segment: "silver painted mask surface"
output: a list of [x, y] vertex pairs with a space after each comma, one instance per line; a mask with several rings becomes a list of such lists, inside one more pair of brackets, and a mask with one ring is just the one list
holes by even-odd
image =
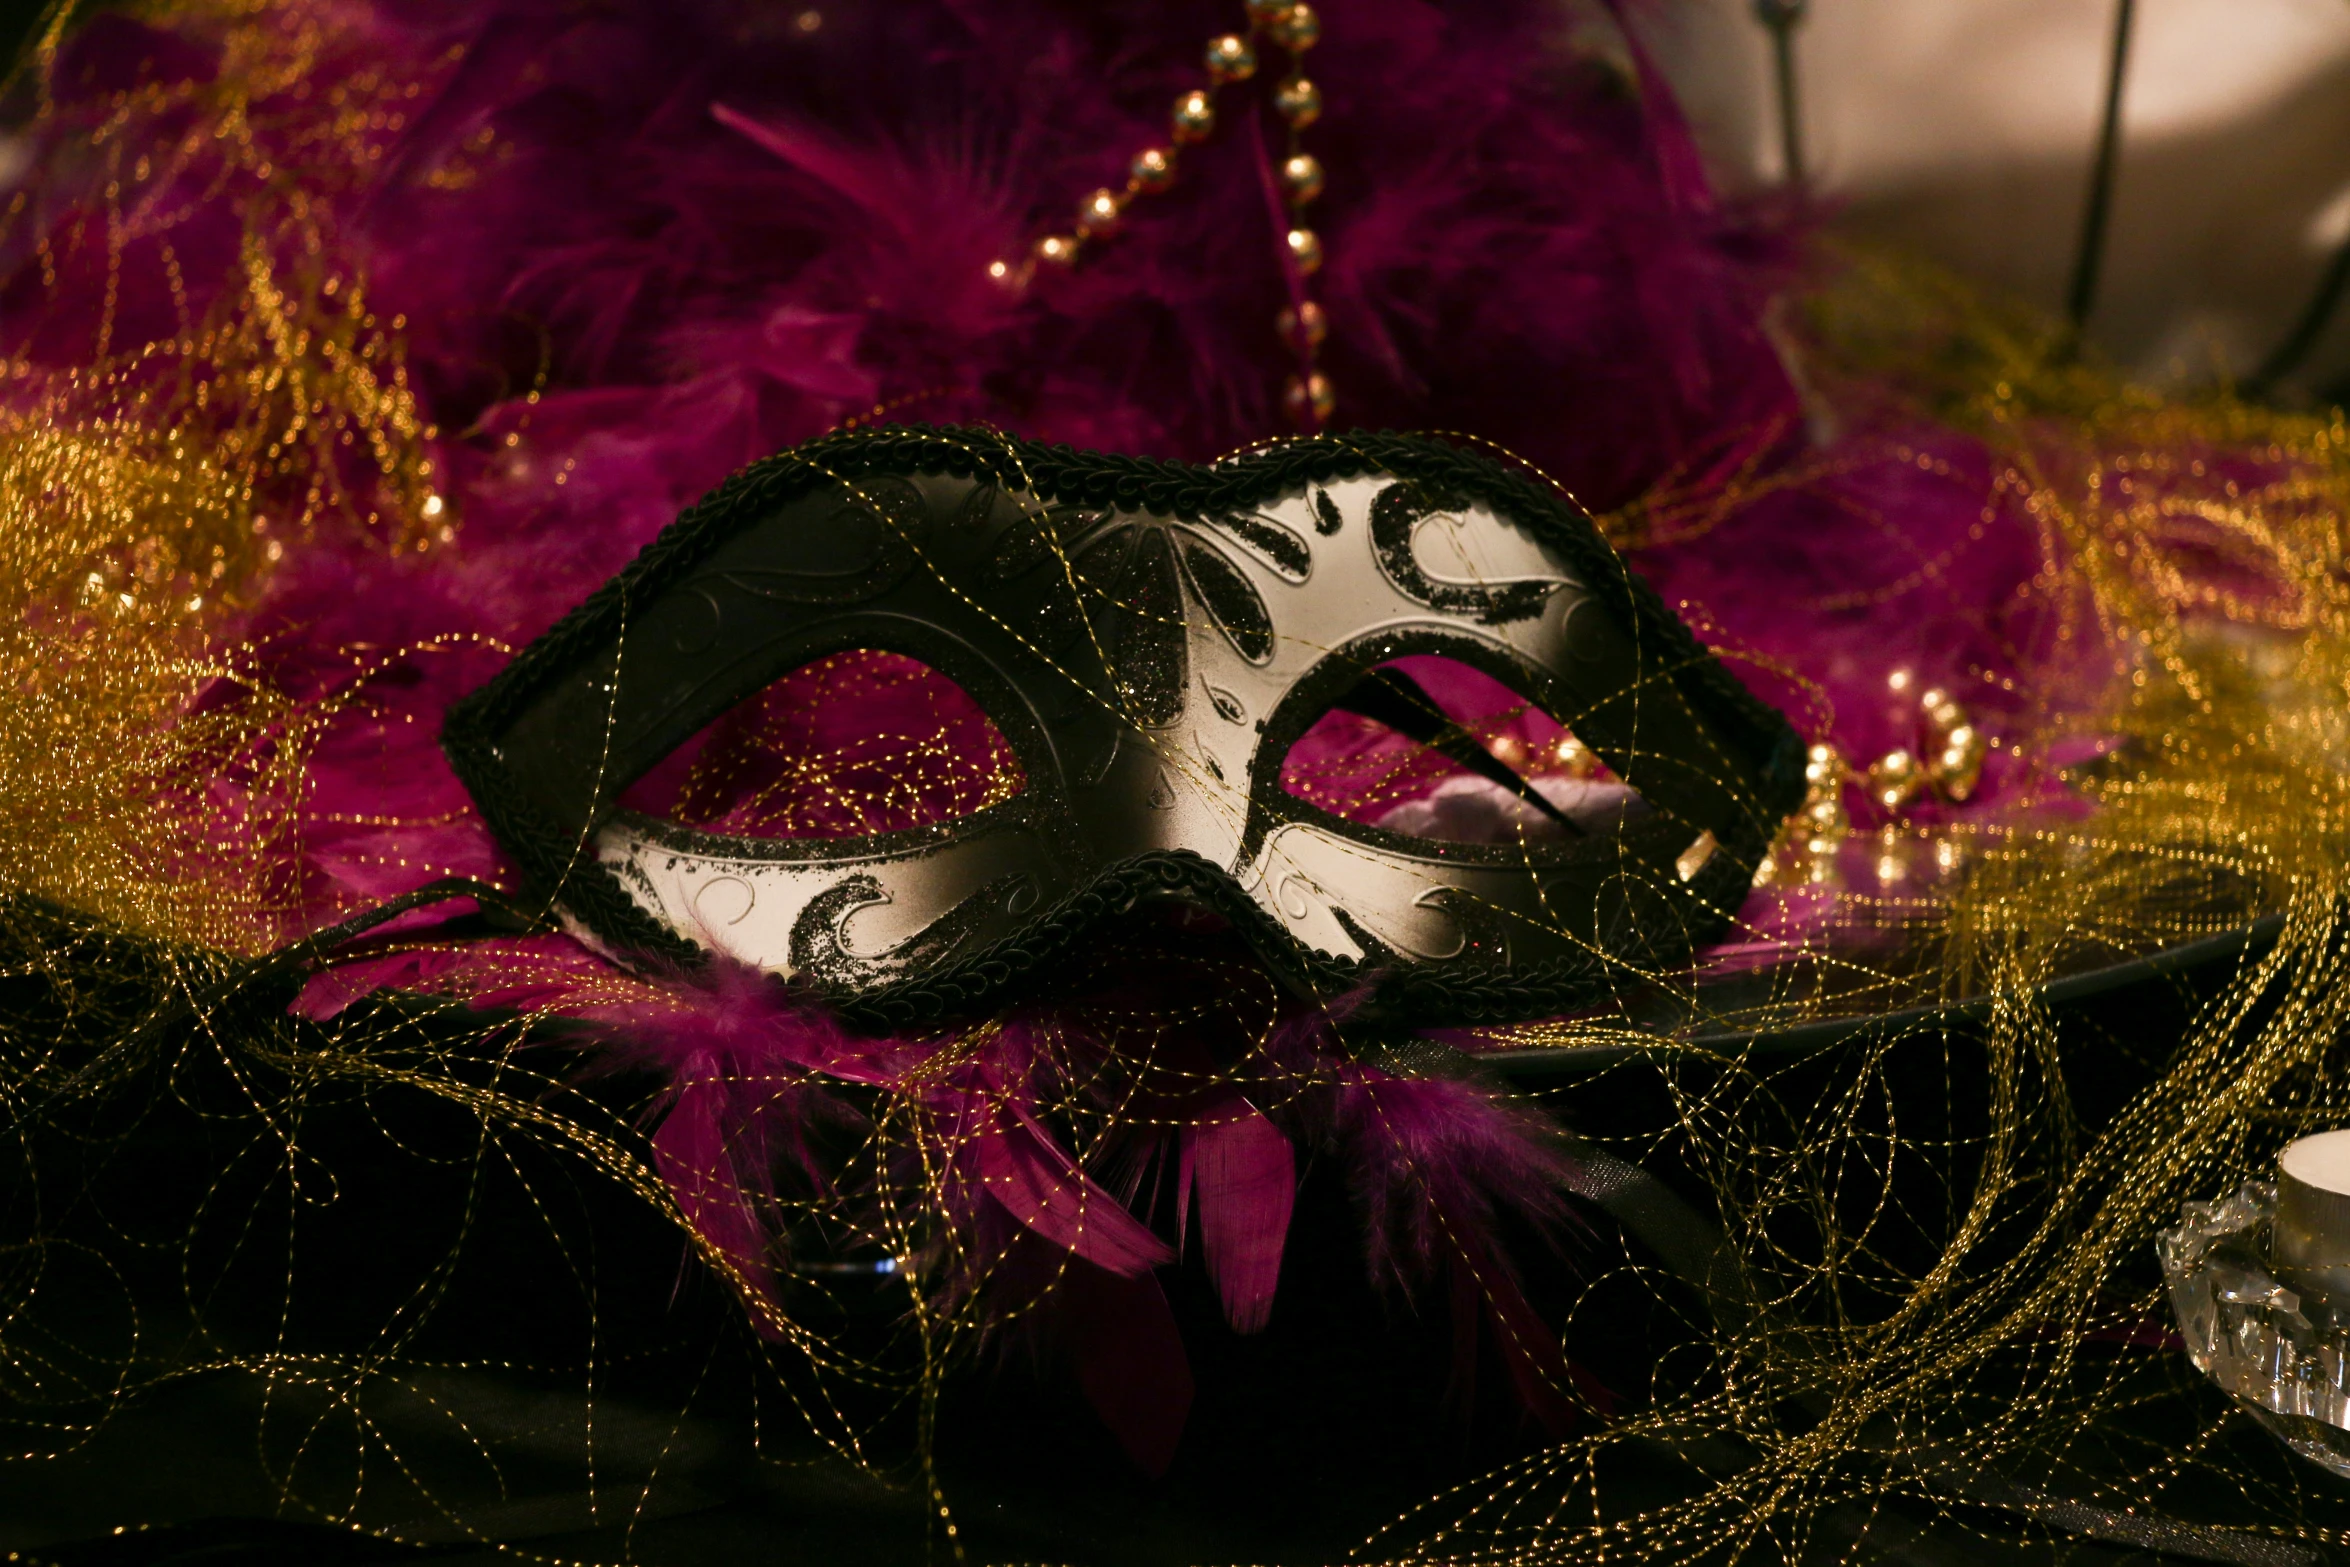
[[[579, 927], [611, 947], [716, 952], [900, 1018], [949, 1009], [1010, 982], [1080, 926], [1148, 895], [1185, 896], [1229, 913], [1274, 969], [1319, 995], [1383, 974], [1444, 974], [1469, 1013], [1541, 1010], [1620, 961], [1683, 951], [1734, 904], [1792, 794], [1794, 735], [1733, 682], [1559, 499], [1454, 448], [1396, 437], [1302, 443], [1203, 470], [1092, 459], [970, 432], [876, 432], [786, 454], [725, 486], [452, 718], [449, 750], [498, 833]], [[756, 839], [712, 833], [617, 807], [619, 791], [718, 715], [803, 663], [857, 647], [909, 654], [960, 684], [1002, 732], [1027, 776], [1016, 797], [937, 825], [846, 839]], [[1439, 842], [1340, 819], [1284, 791], [1280, 768], [1297, 738], [1374, 669], [1407, 654], [1439, 654], [1476, 667], [1552, 714], [1638, 791], [1646, 811], [1587, 833], [1484, 844]]]

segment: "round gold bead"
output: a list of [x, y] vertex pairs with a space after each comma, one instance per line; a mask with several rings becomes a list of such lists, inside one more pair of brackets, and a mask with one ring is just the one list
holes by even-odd
[[1299, 425], [1320, 425], [1328, 420], [1335, 406], [1334, 392], [1327, 376], [1317, 371], [1303, 377], [1293, 375], [1288, 380], [1284, 394], [1284, 406], [1293, 422]]
[[1201, 90], [1194, 90], [1177, 99], [1171, 117], [1172, 139], [1179, 145], [1195, 143], [1204, 139], [1214, 130], [1215, 114], [1213, 103], [1208, 93]]
[[1170, 151], [1156, 147], [1146, 149], [1135, 156], [1129, 168], [1128, 189], [1136, 193], [1153, 193], [1164, 191], [1172, 184], [1175, 174], [1175, 161]]
[[1235, 34], [1228, 34], [1213, 39], [1205, 50], [1205, 65], [1210, 78], [1216, 82], [1246, 81], [1257, 69], [1257, 56], [1247, 39]]
[[1928, 781], [1916, 757], [1905, 749], [1894, 749], [1871, 764], [1867, 771], [1868, 788], [1880, 805], [1887, 810], [1898, 810], [1915, 797]]
[[1033, 254], [1038, 263], [1054, 266], [1067, 266], [1074, 263], [1081, 243], [1076, 236], [1054, 234], [1041, 237], [1034, 243]]
[[1986, 739], [1970, 724], [1960, 722], [1943, 736], [1943, 749], [1934, 767], [1934, 785], [1945, 798], [1962, 803], [1970, 799], [1979, 785], [1988, 749]]
[[1311, 275], [1321, 267], [1323, 260], [1323, 247], [1318, 235], [1305, 227], [1292, 227], [1285, 235], [1286, 250], [1300, 274]]
[[1300, 53], [1313, 47], [1320, 39], [1321, 23], [1315, 11], [1301, 0], [1301, 3], [1290, 4], [1269, 17], [1263, 25], [1268, 38], [1291, 53]]
[[1322, 111], [1322, 96], [1318, 87], [1307, 78], [1298, 75], [1282, 83], [1275, 93], [1275, 109], [1291, 128], [1301, 130], [1315, 123]]
[[1574, 779], [1588, 779], [1596, 775], [1599, 769], [1599, 758], [1577, 737], [1570, 733], [1562, 735], [1555, 745], [1552, 760], [1556, 769]]
[[1306, 349], [1317, 347], [1326, 339], [1328, 330], [1326, 317], [1319, 303], [1308, 300], [1294, 308], [1284, 307], [1276, 318], [1277, 331], [1284, 341]]
[[1325, 169], [1314, 156], [1300, 153], [1287, 158], [1281, 166], [1280, 175], [1284, 189], [1291, 203], [1301, 205], [1313, 202], [1323, 193], [1326, 183]]
[[1076, 224], [1079, 233], [1088, 238], [1103, 238], [1115, 232], [1121, 220], [1126, 200], [1122, 194], [1105, 187], [1093, 192], [1081, 206]]

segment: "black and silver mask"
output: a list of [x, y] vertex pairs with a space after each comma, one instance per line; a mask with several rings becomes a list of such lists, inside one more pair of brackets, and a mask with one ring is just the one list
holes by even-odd
[[[1746, 693], [1560, 495], [1449, 444], [1397, 436], [1306, 439], [1204, 467], [1075, 453], [970, 430], [888, 429], [834, 437], [753, 465], [688, 512], [633, 564], [451, 713], [445, 745], [495, 835], [577, 930], [609, 951], [684, 959], [712, 950], [820, 989], [864, 1020], [901, 1023], [985, 1005], [1108, 918], [1145, 899], [1182, 898], [1226, 916], [1284, 981], [1322, 998], [1368, 986], [1371, 1008], [1405, 1022], [1541, 1015], [1586, 1001], [1615, 968], [1670, 962], [1720, 926], [1742, 898], [1776, 825], [1802, 796], [1801, 745], [1782, 717]], [[798, 666], [853, 648], [904, 653], [956, 681], [999, 727], [1026, 774], [1019, 794], [949, 823], [845, 839], [763, 839], [711, 833], [620, 807], [620, 792], [711, 722]], [[1281, 767], [1294, 741], [1334, 706], [1376, 717], [1507, 783], [1542, 812], [1548, 832], [1485, 844], [1437, 842], [1336, 817], [1283, 790]], [[1437, 653], [1489, 674], [1566, 726], [1636, 792], [1644, 810], [1576, 821], [1447, 726], [1392, 660]]]

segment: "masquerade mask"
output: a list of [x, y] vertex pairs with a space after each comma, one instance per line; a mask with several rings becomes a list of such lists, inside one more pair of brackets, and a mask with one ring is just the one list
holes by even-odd
[[[1431, 440], [1390, 436], [1302, 440], [1202, 468], [1038, 447], [980, 431], [895, 429], [840, 435], [758, 463], [722, 486], [449, 717], [446, 749], [499, 840], [581, 934], [607, 948], [684, 959], [713, 950], [825, 991], [855, 1016], [897, 1024], [983, 1004], [1104, 919], [1147, 899], [1178, 898], [1223, 914], [1285, 982], [1320, 997], [1372, 983], [1368, 1005], [1397, 1019], [1529, 1017], [1587, 1000], [1613, 963], [1667, 961], [1719, 926], [1742, 898], [1775, 827], [1802, 797], [1802, 748], [1783, 718], [1747, 693], [1561, 497], [1487, 461]], [[852, 648], [906, 654], [956, 681], [996, 724], [1026, 773], [1020, 793], [950, 822], [853, 838], [765, 839], [713, 833], [619, 807], [618, 795], [707, 725], [794, 668]], [[1445, 843], [1340, 818], [1283, 790], [1289, 748], [1333, 707], [1365, 714], [1445, 752], [1529, 802], [1511, 842]], [[1449, 723], [1392, 660], [1427, 653], [1469, 664], [1560, 721], [1637, 794], [1636, 811], [1556, 805]]]

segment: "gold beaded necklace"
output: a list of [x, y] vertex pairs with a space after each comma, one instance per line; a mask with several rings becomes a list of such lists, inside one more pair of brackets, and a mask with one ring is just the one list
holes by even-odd
[[1317, 364], [1327, 332], [1326, 314], [1311, 294], [1311, 280], [1323, 263], [1322, 239], [1307, 223], [1307, 209], [1325, 191], [1326, 175], [1320, 161], [1302, 148], [1301, 133], [1320, 117], [1321, 91], [1304, 73], [1304, 56], [1321, 38], [1321, 20], [1312, 7], [1301, 0], [1246, 0], [1250, 30], [1216, 37], [1206, 45], [1204, 63], [1210, 86], [1186, 91], [1172, 107], [1168, 145], [1146, 147], [1132, 158], [1123, 188], [1103, 187], [1084, 198], [1071, 231], [1040, 235], [1021, 261], [996, 260], [987, 271], [1005, 286], [1023, 290], [1039, 270], [1074, 267], [1086, 248], [1114, 236], [1134, 200], [1166, 191], [1175, 180], [1180, 149], [1206, 141], [1217, 130], [1216, 91], [1257, 76], [1259, 40], [1285, 53], [1290, 67], [1271, 100], [1287, 131], [1277, 179], [1287, 218], [1280, 258], [1290, 300], [1277, 317], [1276, 329], [1296, 361], [1284, 389], [1284, 409], [1299, 428], [1317, 432], [1329, 419], [1336, 403], [1330, 381]]

